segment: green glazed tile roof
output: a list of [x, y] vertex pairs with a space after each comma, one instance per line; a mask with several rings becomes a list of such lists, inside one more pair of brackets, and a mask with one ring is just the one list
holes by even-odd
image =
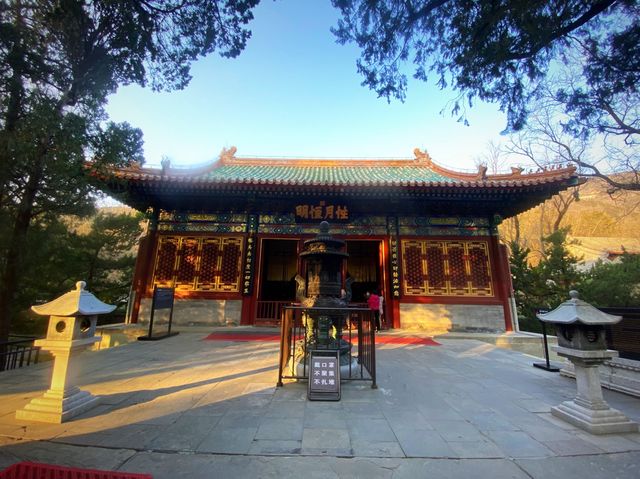
[[412, 166], [350, 166], [344, 163], [344, 166], [310, 166], [224, 165], [214, 169], [201, 177], [201, 179], [207, 179], [217, 182], [271, 182], [285, 184], [324, 184], [337, 185], [341, 184], [362, 185], [374, 183], [398, 183], [415, 182], [419, 183], [442, 182], [454, 182], [459, 181], [439, 174], [427, 168]]
[[235, 148], [223, 151], [217, 161], [207, 166], [192, 168], [173, 168], [168, 162], [161, 168], [148, 168], [137, 165], [114, 170], [112, 174], [116, 177], [130, 181], [163, 185], [175, 184], [222, 185], [273, 185], [296, 186], [302, 185], [335, 186], [367, 186], [454, 187], [509, 187], [532, 186], [547, 183], [573, 181], [575, 177], [575, 167], [559, 168], [526, 174], [519, 168], [513, 168], [511, 173], [506, 174], [486, 175], [486, 167], [480, 167], [477, 173], [467, 173], [450, 170], [435, 164], [425, 151], [414, 150], [415, 159], [293, 159], [271, 158], [239, 158], [235, 156]]

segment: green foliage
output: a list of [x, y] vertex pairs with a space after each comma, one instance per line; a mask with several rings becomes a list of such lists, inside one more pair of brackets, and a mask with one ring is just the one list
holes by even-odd
[[[7, 229], [0, 234], [0, 266], [0, 341], [8, 336], [10, 319], [16, 292], [22, 294], [24, 263], [33, 259], [25, 254], [32, 237], [43, 235], [40, 244], [49, 242], [48, 234], [61, 240], [65, 234], [56, 229], [55, 218], [61, 215], [88, 214], [93, 207], [95, 191], [86, 174], [86, 161], [91, 160], [94, 169], [143, 161], [141, 132], [127, 124], [108, 123], [103, 109], [107, 97], [121, 85], [133, 84], [149, 85], [158, 90], [182, 89], [190, 80], [190, 63], [216, 50], [224, 57], [235, 57], [243, 50], [250, 35], [247, 25], [253, 17], [252, 10], [260, 0], [162, 0], [124, 1], [102, 0], [87, 2], [76, 0], [9, 0], [0, 4], [0, 218]], [[39, 230], [30, 235], [31, 226]], [[95, 281], [105, 280], [96, 274]]]
[[522, 330], [541, 332], [540, 326], [535, 314], [538, 309], [553, 309], [569, 297], [568, 293], [571, 289], [575, 289], [582, 276], [576, 268], [579, 259], [572, 255], [567, 248], [567, 229], [560, 229], [543, 239], [544, 251], [542, 260], [535, 266], [531, 266], [528, 262], [528, 257], [531, 251], [527, 248], [523, 248], [515, 242], [510, 244], [510, 259], [515, 297], [518, 310], [520, 326]]
[[[441, 87], [449, 86], [460, 93], [453, 106], [454, 115], [476, 98], [498, 103], [508, 116], [508, 129], [519, 130], [525, 125], [529, 101], [537, 95], [539, 87], [549, 74], [578, 59], [579, 70], [573, 77], [574, 83], [560, 88], [558, 94], [575, 120], [571, 128], [588, 134], [595, 128], [615, 127], [605, 108], [636, 93], [640, 72], [639, 12], [638, 1], [601, 0], [597, 1], [575, 0], [548, 1], [536, 0], [504, 0], [479, 2], [472, 0], [405, 1], [367, 0], [332, 0], [343, 16], [333, 31], [340, 43], [355, 42], [362, 51], [357, 66], [364, 79], [363, 84], [375, 90], [380, 96], [404, 99], [408, 79], [403, 69], [406, 63], [414, 63], [414, 78], [426, 80], [429, 72], [435, 73]], [[618, 118], [633, 130], [636, 110], [632, 108]]]
[[536, 309], [553, 309], [568, 298], [568, 292], [572, 289], [578, 290], [582, 299], [596, 306], [603, 307], [640, 307], [640, 255], [624, 254], [619, 262], [611, 263], [598, 262], [593, 268], [581, 274], [575, 267], [581, 259], [571, 255], [567, 249], [567, 229], [562, 229], [544, 238], [544, 256], [536, 266], [531, 266], [528, 261], [531, 251], [514, 242], [510, 243], [510, 260], [514, 291], [519, 317], [520, 328], [526, 331], [541, 332], [541, 327], [535, 316]]
[[605, 263], [600, 261], [584, 275], [578, 287], [581, 294], [581, 298], [595, 306], [606, 307], [640, 307], [640, 255], [632, 255], [625, 253], [619, 263]]
[[56, 219], [36, 223], [30, 228], [27, 240], [29, 253], [23, 263], [22, 285], [12, 305], [14, 316], [19, 318], [14, 327], [26, 334], [33, 334], [42, 324], [29, 310], [30, 306], [50, 301], [74, 288], [75, 283], [80, 280], [86, 281], [88, 290], [104, 302], [117, 305], [122, 312], [127, 300], [135, 262], [135, 246], [141, 233], [141, 215], [98, 213], [87, 220], [78, 219], [72, 224], [68, 218], [63, 221]]
[[567, 239], [568, 229], [562, 228], [543, 239], [544, 248], [543, 255], [543, 259], [536, 267], [540, 275], [544, 280], [546, 288], [545, 293], [544, 304], [548, 307], [555, 307], [569, 297], [568, 292], [576, 287], [581, 277], [580, 273], [576, 267], [581, 258], [579, 258], [570, 253], [567, 247]]
[[547, 308], [542, 302], [545, 293], [544, 288], [544, 282], [538, 269], [530, 266], [528, 260], [531, 250], [528, 248], [524, 248], [516, 242], [511, 242], [509, 246], [510, 248], [510, 263], [514, 292], [518, 313], [520, 328], [524, 330], [538, 332], [540, 327], [539, 323], [535, 318], [535, 313], [538, 308]]

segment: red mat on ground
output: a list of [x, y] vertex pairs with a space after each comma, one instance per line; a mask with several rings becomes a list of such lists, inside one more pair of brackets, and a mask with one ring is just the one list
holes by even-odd
[[280, 341], [280, 335], [278, 334], [263, 333], [265, 334], [257, 333], [212, 333], [203, 339], [209, 340], [228, 341], [240, 342], [243, 341]]
[[[271, 333], [213, 333], [204, 338], [206, 340], [229, 341], [235, 342], [258, 341], [280, 341], [280, 335]], [[428, 337], [396, 336], [390, 336], [378, 335], [376, 339], [376, 344], [405, 344], [437, 346], [441, 344]], [[353, 341], [357, 343], [357, 337], [353, 337]]]
[[405, 345], [409, 344], [422, 345], [437, 346], [442, 345], [429, 337], [415, 337], [393, 336], [378, 336], [376, 342], [386, 344], [401, 344]]
[[153, 479], [152, 475], [146, 474], [131, 473], [114, 471], [106, 471], [74, 468], [62, 466], [30, 462], [26, 461], [14, 464], [5, 469], [0, 472], [0, 479]]

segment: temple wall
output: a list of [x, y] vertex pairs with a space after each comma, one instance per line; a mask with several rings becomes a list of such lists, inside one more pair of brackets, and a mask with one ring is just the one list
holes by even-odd
[[423, 331], [433, 334], [441, 334], [452, 331], [495, 332], [505, 332], [505, 326], [504, 311], [502, 305], [476, 305], [442, 304], [400, 303], [400, 324], [402, 329]]
[[[217, 300], [195, 299], [176, 299], [174, 303], [173, 316], [173, 326], [180, 325], [207, 325], [216, 326], [239, 325], [241, 316], [242, 300]], [[144, 323], [148, 324], [150, 316], [151, 298], [144, 298], [141, 302], [140, 311], [138, 321]], [[154, 315], [154, 324], [159, 320], [161, 325], [163, 321], [167, 321], [168, 317], [162, 313]]]

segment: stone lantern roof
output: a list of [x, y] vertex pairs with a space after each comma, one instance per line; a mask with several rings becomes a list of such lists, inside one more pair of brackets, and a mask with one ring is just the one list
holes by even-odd
[[76, 282], [76, 288], [49, 302], [38, 306], [32, 306], [32, 310], [39, 315], [50, 316], [87, 316], [111, 313], [117, 306], [107, 304], [99, 300], [91, 293], [85, 290], [86, 283], [83, 281]]
[[548, 313], [536, 315], [539, 320], [550, 323], [563, 324], [581, 323], [585, 325], [608, 325], [615, 324], [621, 321], [622, 317], [608, 314], [603, 312], [584, 301], [580, 299], [578, 291], [572, 290], [569, 293], [571, 299], [563, 302], [555, 309]]

